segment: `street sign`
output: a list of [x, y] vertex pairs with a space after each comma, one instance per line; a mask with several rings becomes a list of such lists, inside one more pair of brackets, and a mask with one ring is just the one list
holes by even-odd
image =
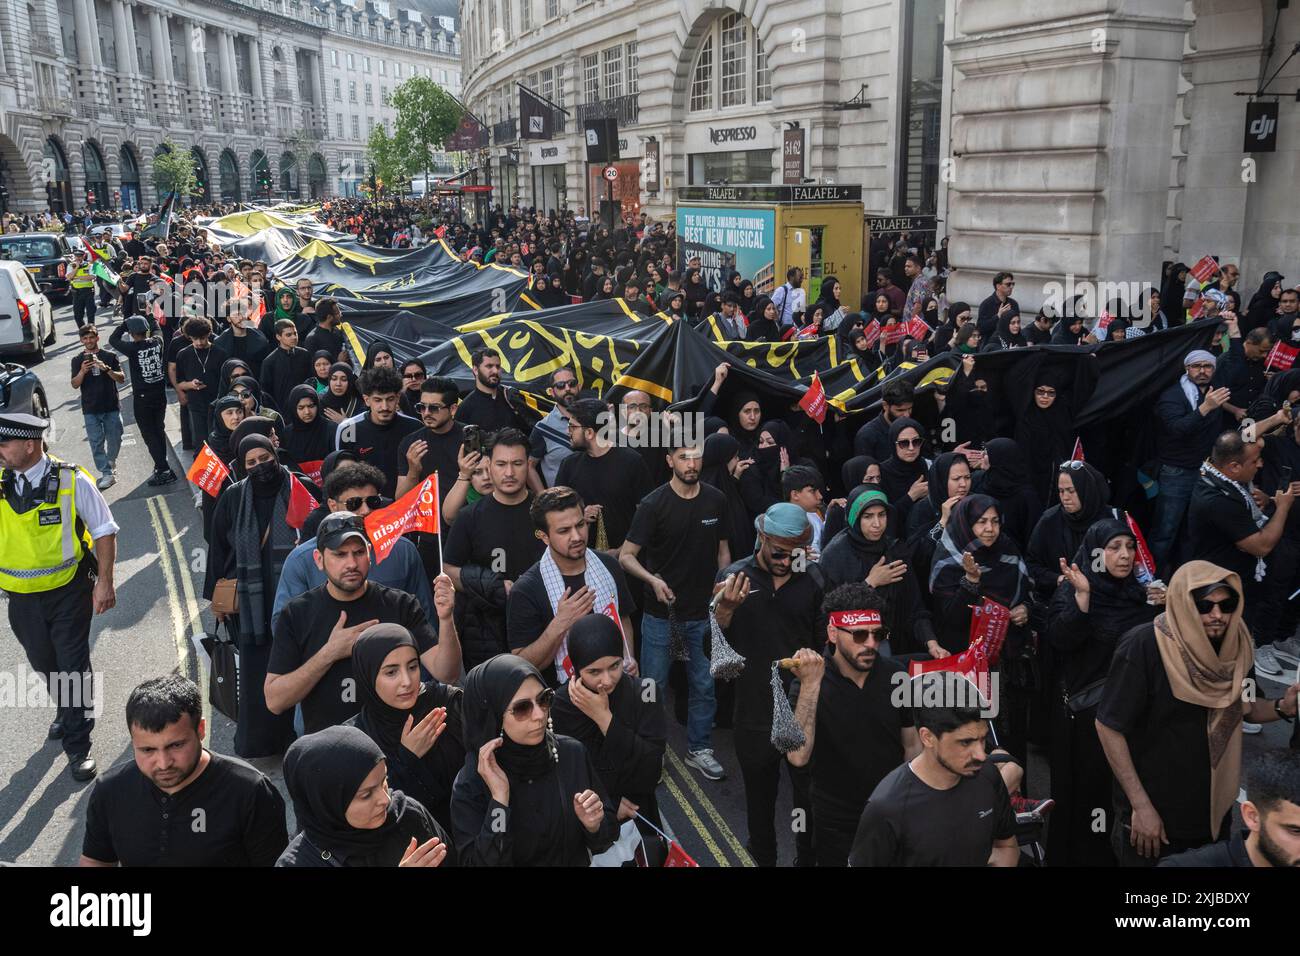
[[603, 168], [602, 175], [604, 179], [611, 183], [617, 180], [618, 176], [618, 171], [616, 167], [612, 165], [610, 165]]

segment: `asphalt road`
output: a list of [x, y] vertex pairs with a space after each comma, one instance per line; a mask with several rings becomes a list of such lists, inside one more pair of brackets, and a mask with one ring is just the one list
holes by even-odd
[[[130, 414], [129, 383], [122, 387], [125, 442], [118, 463], [118, 482], [105, 495], [120, 526], [116, 572], [117, 606], [92, 622], [92, 664], [102, 683], [102, 712], [95, 727], [93, 753], [102, 771], [132, 757], [122, 710], [131, 688], [146, 678], [178, 671], [196, 679], [206, 690], [206, 669], [192, 638], [212, 623], [200, 596], [204, 545], [192, 487], [183, 481], [159, 490], [145, 485], [152, 464]], [[32, 865], [71, 865], [78, 860], [90, 785], [73, 782], [58, 743], [45, 740], [52, 711], [25, 706], [21, 696], [0, 710], [0, 861]], [[683, 763], [686, 749], [683, 727], [669, 717], [670, 748], [658, 797], [661, 813], [689, 854], [702, 866], [753, 866], [744, 848], [746, 834], [743, 788], [728, 729], [715, 730], [715, 753], [729, 774], [724, 781], [707, 781]], [[79, 411], [79, 396], [70, 384], [70, 358], [80, 350], [69, 306], [56, 309], [58, 340], [44, 363], [34, 367], [45, 387], [56, 425], [50, 446], [57, 457], [92, 466]], [[7, 606], [0, 616], [0, 679], [23, 683], [28, 673], [25, 658], [8, 625]], [[777, 812], [781, 864], [789, 864], [794, 852], [789, 784], [783, 776]], [[209, 746], [219, 752], [232, 753], [233, 725], [221, 715], [208, 713]], [[1291, 726], [1272, 723], [1257, 737], [1246, 737], [1247, 759], [1262, 746], [1285, 746]], [[1031, 755], [1029, 792], [1039, 797], [1051, 793], [1044, 760]], [[174, 403], [167, 416], [175, 453], [179, 453], [179, 424]], [[283, 789], [278, 759], [256, 762]], [[179, 475], [190, 462], [187, 456], [172, 463]], [[109, 318], [101, 315], [99, 323], [106, 344]], [[1279, 685], [1265, 684], [1267, 696], [1278, 696]]]

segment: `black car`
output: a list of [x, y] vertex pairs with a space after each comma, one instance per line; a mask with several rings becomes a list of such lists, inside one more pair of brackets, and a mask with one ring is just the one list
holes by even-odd
[[8, 259], [23, 263], [41, 292], [48, 296], [66, 298], [70, 296], [69, 277], [72, 271], [73, 251], [68, 239], [62, 233], [22, 233], [0, 235], [0, 259]]
[[49, 418], [49, 409], [42, 383], [35, 373], [22, 365], [14, 363], [0, 363], [0, 414], [9, 412], [30, 414], [43, 418]]

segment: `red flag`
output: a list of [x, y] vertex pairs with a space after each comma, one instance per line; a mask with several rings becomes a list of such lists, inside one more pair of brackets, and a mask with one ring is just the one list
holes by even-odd
[[891, 345], [896, 343], [906, 336], [906, 326], [896, 323], [891, 323], [884, 328], [884, 338], [887, 345]]
[[434, 230], [434, 235], [440, 239], [444, 237], [447, 231], [447, 225], [442, 225]]
[[229, 470], [222, 460], [214, 454], [205, 441], [187, 473], [187, 479], [196, 485], [207, 494], [215, 498], [219, 493], [223, 482], [229, 475]]
[[798, 403], [808, 416], [819, 424], [824, 422], [827, 410], [827, 402], [825, 390], [816, 371], [814, 371], [812, 381], [806, 392]]
[[1102, 311], [1095, 327], [1095, 332], [1099, 338], [1103, 336], [1106, 331], [1113, 320], [1113, 316], [1107, 311]]
[[1070, 460], [1075, 461], [1085, 461], [1084, 454], [1081, 443], [1081, 437], [1077, 437], [1073, 452]]
[[319, 504], [294, 474], [290, 473], [290, 495], [286, 513], [286, 522], [289, 526], [300, 530], [311, 512], [317, 508]]
[[677, 841], [670, 841], [670, 849], [665, 861], [664, 867], [677, 867], [698, 868], [698, 863], [691, 858]]
[[1297, 357], [1300, 353], [1300, 349], [1278, 341], [1273, 347], [1266, 360], [1266, 371], [1276, 370], [1281, 371], [1291, 370]]
[[1203, 284], [1209, 282], [1220, 270], [1219, 265], [1212, 256], [1206, 255], [1196, 262], [1189, 270], [1191, 275]]
[[881, 334], [881, 327], [879, 321], [873, 318], [871, 322], [864, 326], [863, 333], [867, 340], [868, 347], [872, 347], [879, 341]]
[[1204, 305], [1205, 299], [1202, 297], [1198, 297], [1194, 304], [1190, 307], [1188, 314], [1190, 319], [1198, 319], [1203, 315], [1205, 307]]
[[438, 481], [436, 472], [393, 504], [370, 513], [365, 519], [365, 527], [375, 550], [375, 563], [382, 562], [390, 554], [398, 539], [407, 532], [420, 531], [435, 534], [440, 534]]
[[1126, 512], [1126, 522], [1135, 539], [1137, 558], [1135, 569], [1135, 577], [1144, 587], [1156, 578], [1156, 566], [1140, 528], [1134, 519]]
[[909, 666], [909, 676], [914, 677], [928, 673], [951, 671], [967, 677], [983, 692], [988, 691], [987, 676], [991, 666], [996, 665], [1009, 625], [1009, 608], [986, 598], [983, 603], [974, 608], [971, 619], [971, 639], [968, 648], [962, 652], [942, 659], [927, 661], [910, 661]]
[[323, 465], [323, 460], [315, 460], [317, 461], [299, 462], [299, 468], [303, 474], [319, 485], [321, 481], [321, 469]]

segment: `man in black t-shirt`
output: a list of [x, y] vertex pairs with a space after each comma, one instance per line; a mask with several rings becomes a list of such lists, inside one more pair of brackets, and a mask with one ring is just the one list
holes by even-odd
[[167, 407], [163, 336], [152, 332], [144, 316], [132, 316], [124, 321], [110, 336], [110, 347], [128, 357], [133, 397], [133, 415], [154, 463], [154, 473], [146, 483], [152, 486], [160, 486], [178, 480], [168, 463], [168, 443], [165, 431], [165, 414]]
[[405, 462], [399, 450], [404, 437], [420, 430], [420, 422], [398, 412], [402, 380], [392, 367], [373, 367], [362, 372], [358, 384], [368, 411], [361, 415], [346, 419], [336, 427], [335, 449], [356, 452], [361, 460], [375, 466], [384, 474], [385, 483], [380, 493], [391, 498], [395, 495], [398, 476]]
[[451, 577], [460, 595], [458, 602], [463, 626], [460, 630], [466, 669], [508, 650], [506, 638], [506, 600], [513, 582], [537, 561], [545, 547], [536, 536], [529, 511], [531, 500], [527, 486], [528, 462], [527, 439], [517, 429], [509, 428], [494, 433], [486, 450], [493, 486], [492, 493], [460, 511], [450, 529], [444, 550], [444, 571]]
[[1015, 818], [1007, 788], [996, 766], [987, 760], [988, 721], [982, 715], [983, 697], [973, 683], [950, 671], [919, 676], [907, 684], [902, 698], [911, 700], [921, 753], [885, 776], [871, 794], [858, 825], [849, 856], [850, 867], [895, 866], [1017, 866], [1020, 855], [1015, 834]]
[[180, 396], [181, 403], [190, 420], [191, 437], [198, 447], [210, 431], [209, 412], [212, 403], [223, 394], [220, 379], [222, 365], [230, 356], [212, 344], [212, 325], [207, 318], [195, 317], [186, 320], [182, 330], [191, 344], [178, 353], [174, 369], [173, 384]]
[[291, 600], [281, 611], [271, 650], [265, 687], [266, 704], [271, 713], [282, 714], [300, 703], [307, 734], [347, 721], [359, 711], [351, 655], [357, 637], [374, 623], [398, 623], [410, 631], [416, 641], [422, 663], [430, 673], [442, 673], [437, 663], [438, 639], [417, 600], [408, 593], [367, 581], [370, 567], [369, 543], [362, 519], [348, 512], [334, 512], [321, 521], [314, 558], [328, 582]]
[[96, 485], [102, 491], [115, 484], [115, 469], [123, 432], [117, 386], [126, 380], [117, 356], [100, 350], [98, 332], [93, 324], [87, 324], [78, 331], [83, 351], [73, 355], [71, 363], [71, 386], [81, 391], [81, 404], [88, 442], [91, 448], [95, 464], [101, 475]]
[[490, 348], [480, 348], [472, 353], [472, 364], [475, 375], [475, 388], [460, 402], [456, 412], [456, 420], [463, 425], [471, 424], [479, 426], [484, 432], [492, 432], [505, 428], [515, 428], [527, 433], [528, 428], [506, 398], [504, 387], [500, 385], [501, 369], [500, 353]]
[[[511, 650], [537, 666], [551, 686], [557, 686], [572, 677], [566, 650], [567, 631], [577, 619], [589, 613], [605, 614], [619, 622], [627, 643], [631, 630], [631, 616], [634, 606], [623, 571], [614, 557], [588, 548], [589, 527], [582, 498], [571, 488], [559, 486], [545, 490], [531, 502], [530, 516], [537, 534], [548, 549], [539, 561], [522, 574], [511, 588], [507, 604], [507, 639]], [[627, 672], [636, 677], [637, 672], [629, 646], [625, 652]]]
[[145, 681], [131, 692], [125, 709], [135, 761], [119, 764], [100, 777], [90, 794], [80, 864], [85, 867], [134, 866], [233, 867], [272, 867], [288, 842], [284, 799], [266, 776], [244, 761], [207, 750], [202, 743], [206, 731], [199, 688], [186, 677], [174, 675]]
[[605, 434], [614, 432], [615, 427], [612, 414], [600, 399], [580, 399], [572, 407], [568, 423], [568, 433], [573, 452], [560, 463], [555, 484], [573, 488], [584, 501], [587, 519], [590, 524], [592, 546], [616, 555], [626, 536], [638, 504], [652, 490], [649, 473], [641, 456], [635, 450], [610, 443]]
[[725, 517], [727, 505], [723, 493], [699, 480], [702, 448], [678, 444], [667, 457], [674, 477], [641, 500], [618, 557], [625, 573], [647, 584], [642, 622], [641, 673], [661, 688], [667, 687], [672, 629], [677, 628], [689, 654], [686, 663], [690, 691], [687, 726], [688, 750], [686, 762], [711, 780], [723, 779], [725, 772], [714, 756], [711, 742], [716, 706], [714, 686], [703, 644], [709, 631], [708, 609], [715, 573], [730, 563]]
[[399, 445], [398, 476], [395, 497], [400, 498], [435, 471], [438, 475], [440, 495], [445, 498], [459, 475], [458, 455], [464, 440], [464, 428], [455, 418], [459, 397], [458, 389], [452, 381], [444, 377], [435, 377], [424, 380], [419, 391], [420, 400], [416, 407], [424, 426], [406, 435]]
[[811, 765], [811, 794], [815, 855], [819, 867], [845, 867], [861, 813], [875, 787], [901, 762], [919, 756], [921, 749], [910, 707], [894, 705], [893, 691], [906, 676], [906, 668], [894, 659], [879, 656], [879, 648], [889, 636], [882, 619], [883, 600], [875, 589], [863, 583], [846, 583], [827, 594], [821, 610], [827, 616], [826, 635], [832, 650], [829, 663], [817, 651], [801, 650], [796, 654], [799, 691], [794, 713], [807, 739], [805, 745], [785, 756], [793, 766]]
[[317, 300], [315, 314], [316, 326], [308, 332], [302, 346], [309, 356], [321, 350], [327, 351], [336, 361], [352, 364], [352, 360], [346, 346], [346, 341], [343, 334], [338, 327], [342, 321], [342, 311], [336, 300], [331, 297], [325, 297]]

